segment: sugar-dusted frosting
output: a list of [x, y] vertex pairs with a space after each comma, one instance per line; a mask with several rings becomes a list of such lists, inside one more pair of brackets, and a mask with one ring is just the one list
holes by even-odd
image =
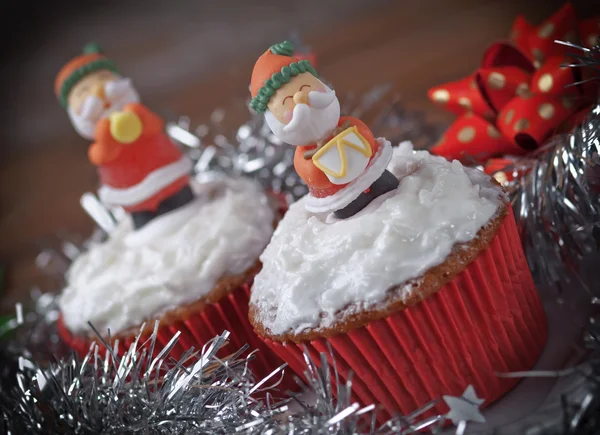
[[[358, 214], [346, 220], [338, 220], [332, 215], [310, 213], [304, 208], [305, 197], [292, 205], [277, 228], [272, 239], [261, 256], [264, 268], [255, 278], [251, 298], [259, 322], [273, 334], [283, 334], [291, 330], [297, 333], [309, 328], [330, 326], [336, 313], [354, 305], [368, 307], [383, 302], [389, 288], [420, 277], [429, 269], [444, 262], [455, 244], [471, 241], [480, 229], [495, 215], [502, 200], [502, 189], [483, 172], [462, 166], [458, 161], [449, 162], [443, 158], [434, 156], [425, 151], [413, 151], [411, 143], [404, 143], [395, 149], [388, 169], [401, 181], [397, 189], [379, 198]], [[404, 286], [401, 297], [409, 296], [412, 287]]]
[[[139, 231], [147, 231], [148, 237], [138, 237], [129, 218], [123, 220], [107, 241], [93, 245], [73, 263], [67, 274], [67, 286], [58, 300], [66, 326], [73, 332], [89, 330], [88, 320], [100, 331], [115, 333], [140, 324], [147, 319], [177, 306], [195, 301], [210, 291], [221, 277], [242, 273], [253, 265], [271, 237], [273, 230], [274, 212], [261, 188], [251, 180], [224, 178], [209, 183], [192, 185], [199, 198], [177, 213], [192, 216], [179, 222], [166, 216], [150, 223]], [[136, 235], [135, 243], [126, 242], [131, 235]], [[174, 221], [176, 225], [164, 225]]]

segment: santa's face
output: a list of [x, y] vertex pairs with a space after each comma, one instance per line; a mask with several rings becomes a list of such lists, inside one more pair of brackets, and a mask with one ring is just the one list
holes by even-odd
[[105, 70], [100, 70], [84, 77], [74, 85], [67, 98], [69, 116], [76, 131], [85, 138], [93, 140], [96, 125], [99, 120], [108, 116], [113, 112], [122, 110], [125, 105], [139, 101], [139, 97], [132, 85], [130, 79], [122, 78], [112, 72]]
[[276, 91], [268, 105], [268, 109], [265, 113], [266, 121], [274, 134], [282, 141], [295, 146], [309, 145], [328, 137], [338, 124], [340, 113], [340, 105], [334, 91], [329, 88], [310, 73], [306, 72], [295, 77]]

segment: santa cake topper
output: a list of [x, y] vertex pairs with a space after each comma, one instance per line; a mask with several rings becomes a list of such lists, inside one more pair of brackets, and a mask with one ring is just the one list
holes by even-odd
[[294, 47], [290, 42], [284, 41], [269, 48], [256, 62], [252, 75], [250, 88], [252, 99], [250, 105], [257, 113], [264, 113], [267, 123], [274, 134], [282, 141], [297, 147], [294, 160], [295, 169], [308, 186], [310, 192], [306, 200], [306, 210], [313, 212], [334, 212], [335, 216], [342, 219], [354, 215], [377, 197], [396, 188], [399, 182], [386, 168], [392, 157], [391, 143], [383, 139], [375, 139], [371, 131], [361, 120], [340, 115], [340, 105], [334, 91], [318, 79], [317, 74], [309, 60], [293, 57]]
[[55, 92], [61, 104], [67, 111], [74, 127], [81, 136], [94, 141], [88, 152], [90, 162], [97, 166], [102, 185], [99, 191], [100, 200], [108, 206], [120, 206], [130, 213], [135, 227], [140, 228], [156, 217], [176, 209], [190, 202], [194, 197], [189, 184], [189, 175], [192, 165], [163, 132], [164, 121], [139, 102], [139, 98], [129, 79], [120, 76], [114, 62], [107, 58], [96, 45], [90, 44], [84, 49], [84, 53], [68, 62], [59, 72], [55, 81]]

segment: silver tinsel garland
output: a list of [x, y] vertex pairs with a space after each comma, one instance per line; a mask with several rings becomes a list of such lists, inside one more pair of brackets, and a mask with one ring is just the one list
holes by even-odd
[[549, 288], [556, 288], [561, 292], [583, 287], [590, 295], [600, 296], [600, 288], [597, 269], [600, 264], [600, 151], [600, 104], [590, 112], [589, 117], [569, 135], [555, 138], [541, 150], [536, 159], [517, 162], [511, 170], [523, 174], [510, 184], [514, 197], [514, 206], [529, 264], [538, 282]]
[[[436, 400], [407, 416], [398, 415], [382, 424], [376, 421], [377, 405], [362, 408], [351, 400], [352, 382], [339, 383], [335, 360], [330, 365], [324, 353], [320, 355], [320, 367], [305, 353], [307, 383], [301, 393], [280, 392], [276, 387], [284, 373], [284, 365], [264, 379], [255, 379], [246, 365], [254, 356], [246, 347], [222, 359], [215, 356], [226, 341], [229, 333], [225, 331], [201, 349], [191, 349], [177, 361], [169, 357], [169, 352], [177, 340], [177, 335], [154, 359], [145, 343], [135, 342], [120, 359], [108, 344], [92, 347], [83, 360], [63, 349], [53, 326], [58, 313], [55, 294], [35, 294], [33, 306], [26, 315], [18, 315], [13, 325], [16, 336], [4, 343], [0, 381], [0, 428], [7, 434], [45, 434], [64, 433], [87, 434], [160, 434], [183, 433], [206, 434], [303, 434], [364, 435], [441, 433], [449, 417], [443, 414], [423, 419], [423, 414], [435, 405]], [[590, 355], [584, 364], [559, 372], [531, 372], [512, 374], [519, 377], [536, 376], [564, 377], [570, 386], [561, 397], [556, 397], [536, 414], [512, 423], [513, 433], [544, 434], [596, 434], [600, 423], [600, 323], [594, 323], [588, 331], [587, 342]], [[454, 428], [447, 428], [443, 433], [464, 434], [468, 422], [462, 421]], [[478, 426], [473, 433], [492, 434], [491, 430]], [[462, 397], [465, 406], [473, 406], [466, 398]], [[149, 340], [154, 347], [154, 335]], [[46, 359], [53, 353], [57, 358]]]
[[86, 434], [164, 434], [183, 433], [206, 434], [301, 434], [366, 435], [436, 433], [448, 419], [440, 415], [424, 420], [420, 416], [433, 406], [435, 401], [408, 416], [397, 416], [381, 425], [376, 422], [377, 405], [362, 408], [351, 400], [352, 382], [338, 383], [335, 362], [330, 366], [325, 355], [321, 355], [320, 368], [305, 352], [307, 384], [303, 393], [282, 395], [277, 387], [284, 372], [285, 364], [263, 379], [255, 379], [247, 366], [253, 355], [246, 346], [223, 359], [215, 356], [226, 343], [230, 332], [225, 331], [199, 350], [191, 348], [177, 361], [168, 355], [178, 339], [177, 334], [155, 358], [151, 357], [158, 326], [147, 342], [141, 343], [139, 335], [122, 358], [117, 356], [118, 342], [113, 348], [97, 334], [103, 345], [93, 345], [84, 359], [68, 353], [52, 361], [34, 358], [32, 351], [45, 346], [48, 354], [56, 350], [57, 338], [54, 323], [58, 313], [55, 296], [37, 294], [35, 308], [25, 317], [19, 317], [14, 326], [18, 337], [10, 341], [3, 357], [5, 363], [0, 381], [0, 425], [7, 434], [46, 434], [63, 433]]

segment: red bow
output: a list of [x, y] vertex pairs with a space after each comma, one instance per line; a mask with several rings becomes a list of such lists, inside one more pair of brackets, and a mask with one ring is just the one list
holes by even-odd
[[484, 54], [481, 67], [467, 78], [432, 88], [427, 92], [431, 100], [442, 105], [459, 116], [431, 151], [451, 159], [471, 158], [482, 162], [493, 156], [519, 155], [537, 148], [553, 134], [569, 130], [587, 111], [593, 100], [590, 96], [597, 95], [597, 83], [591, 82], [581, 85], [565, 87], [580, 80], [583, 70], [560, 66], [572, 62], [567, 56], [568, 48], [553, 41], [560, 40], [591, 46], [595, 45], [600, 32], [600, 20], [596, 18], [578, 23], [573, 6], [569, 2], [538, 27], [529, 24], [522, 16], [517, 17], [513, 25], [509, 42], [494, 43]]

